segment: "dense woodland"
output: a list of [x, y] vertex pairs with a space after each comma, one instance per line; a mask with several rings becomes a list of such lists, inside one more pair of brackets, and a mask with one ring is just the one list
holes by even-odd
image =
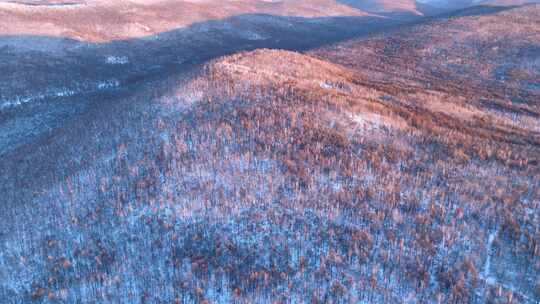
[[0, 297], [6, 303], [531, 303], [540, 301], [540, 89], [536, 82], [540, 75], [540, 6], [529, 6], [477, 16], [449, 16], [319, 48], [304, 53], [270, 49], [242, 52], [194, 65], [181, 74], [156, 79], [119, 98], [119, 92], [96, 94], [96, 101], [67, 126], [4, 154], [0, 164], [2, 211], [0, 215]]

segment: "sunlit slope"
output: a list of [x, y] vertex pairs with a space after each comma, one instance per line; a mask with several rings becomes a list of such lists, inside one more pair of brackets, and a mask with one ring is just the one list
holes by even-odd
[[224, 18], [245, 14], [268, 14], [280, 16], [314, 17], [335, 16], [356, 16], [366, 14], [351, 7], [332, 0], [300, 1], [257, 1], [253, 0], [233, 1], [193, 1], [177, 0], [155, 1], [123, 1], [102, 1], [64, 2], [64, 6], [56, 2], [52, 2], [47, 5], [44, 1], [35, 2], [31, 5], [21, 2], [14, 3], [8, 2], [0, 2], [0, 35], [34, 35], [64, 37], [85, 41], [100, 42], [128, 38], [143, 37], [191, 25], [195, 23]]

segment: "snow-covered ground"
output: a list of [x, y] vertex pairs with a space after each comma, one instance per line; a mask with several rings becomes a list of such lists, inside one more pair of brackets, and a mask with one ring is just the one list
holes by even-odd
[[31, 95], [17, 95], [12, 97], [8, 100], [0, 100], [0, 110], [11, 108], [33, 102], [44, 101], [48, 99], [55, 98], [70, 97], [75, 95], [92, 93], [110, 89], [115, 89], [120, 87], [120, 82], [115, 79], [104, 80], [104, 81], [80, 83], [75, 84], [73, 87], [55, 88], [48, 88], [43, 92], [36, 93]]

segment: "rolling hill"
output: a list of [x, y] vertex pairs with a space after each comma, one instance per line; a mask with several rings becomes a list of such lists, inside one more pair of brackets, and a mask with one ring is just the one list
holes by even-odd
[[[158, 8], [174, 11], [168, 2], [120, 2], [129, 14], [108, 26], [117, 16], [91, 15], [87, 24], [77, 22], [80, 4], [90, 11], [102, 2], [74, 4], [73, 23], [48, 24], [57, 13], [46, 13], [47, 26], [24, 28], [29, 10], [60, 10], [65, 15], [72, 5], [28, 8], [25, 4], [13, 25], [2, 25], [3, 34], [18, 28], [27, 35], [38, 35], [39, 30], [51, 37], [29, 36], [0, 38], [2, 70], [10, 72], [0, 75], [4, 103], [0, 109], [0, 297], [10, 303], [253, 303], [253, 302], [412, 303], [535, 303], [540, 298], [540, 89], [536, 80], [539, 78], [540, 5], [505, 8], [481, 6], [403, 24], [403, 19], [377, 15], [379, 3], [362, 2], [361, 11], [343, 2], [328, 12], [325, 2], [228, 1], [214, 18], [223, 18], [162, 33], [161, 31], [178, 26], [185, 18], [152, 26], [156, 33], [139, 37], [139, 32], [105, 31], [108, 27], [122, 28], [142, 14]], [[182, 1], [182, 5], [201, 7], [210, 1]], [[23, 48], [28, 41], [51, 49]], [[11, 10], [21, 4], [1, 4]]]
[[[105, 1], [64, 1], [48, 2], [39, 1], [30, 3], [21, 1], [11, 2], [0, 1], [0, 16], [4, 21], [0, 30], [0, 36], [4, 33], [10, 35], [43, 35], [70, 38], [82, 41], [93, 42], [100, 42], [145, 37], [212, 20], [223, 19], [244, 14], [265, 14], [277, 16], [314, 17], [345, 16], [357, 16], [366, 14], [349, 6], [340, 4], [332, 0], [300, 1], [285, 0], [281, 1], [244, 0], [238, 1], [230, 0], [224, 1], [206, 0], [202, 1], [174, 0], [131, 1], [133, 0]], [[219, 9], [214, 8], [219, 5]]]

